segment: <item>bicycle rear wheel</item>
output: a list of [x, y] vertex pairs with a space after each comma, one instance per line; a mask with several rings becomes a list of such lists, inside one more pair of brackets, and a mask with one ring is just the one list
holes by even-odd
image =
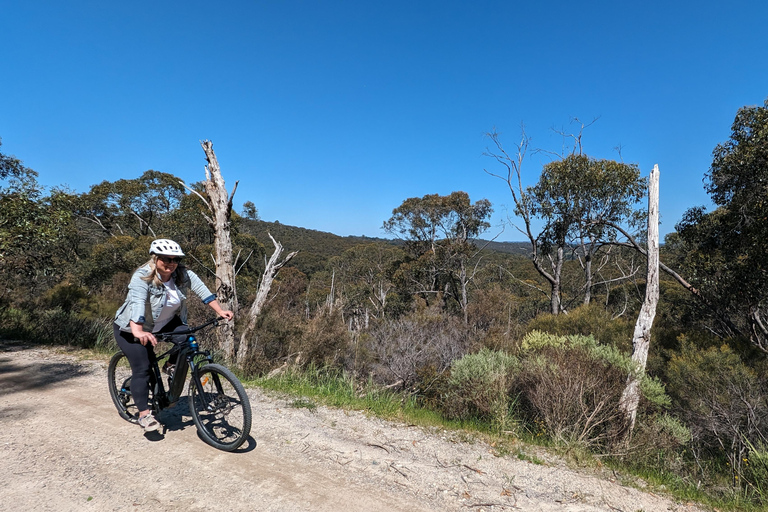
[[137, 423], [138, 410], [133, 400], [130, 387], [132, 372], [129, 362], [123, 352], [119, 352], [114, 354], [109, 363], [108, 370], [108, 385], [111, 398], [118, 411], [119, 415], [124, 419], [133, 423]]
[[199, 369], [198, 373], [203, 389], [202, 394], [192, 379], [189, 389], [189, 403], [194, 423], [204, 441], [214, 447], [224, 451], [231, 451], [236, 449], [244, 443], [250, 432], [252, 416], [250, 402], [243, 386], [230, 370], [218, 364], [207, 364]]

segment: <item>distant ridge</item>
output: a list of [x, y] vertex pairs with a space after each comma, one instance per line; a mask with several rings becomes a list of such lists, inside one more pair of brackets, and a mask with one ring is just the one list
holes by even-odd
[[489, 241], [481, 239], [476, 239], [475, 243], [477, 247], [492, 251], [508, 254], [513, 254], [527, 257], [531, 251], [531, 244], [528, 242], [503, 242]]
[[373, 243], [382, 243], [400, 245], [399, 241], [390, 239], [361, 236], [342, 236], [331, 233], [283, 224], [278, 221], [270, 222], [258, 220], [247, 220], [243, 219], [243, 230], [253, 235], [267, 247], [268, 252], [271, 252], [272, 244], [268, 234], [270, 234], [288, 250], [310, 251], [326, 257], [339, 255], [349, 248], [362, 244]]
[[[361, 236], [342, 236], [327, 232], [282, 224], [278, 221], [270, 222], [259, 220], [253, 220], [243, 219], [241, 230], [254, 236], [264, 245], [268, 254], [272, 253], [273, 247], [269, 234], [282, 244], [286, 251], [300, 251], [292, 264], [309, 275], [325, 269], [328, 258], [342, 255], [345, 251], [356, 246], [375, 243], [402, 246], [403, 240]], [[530, 251], [530, 244], [522, 242], [498, 242], [479, 239], [474, 241], [478, 248], [482, 248], [486, 251], [527, 257]]]

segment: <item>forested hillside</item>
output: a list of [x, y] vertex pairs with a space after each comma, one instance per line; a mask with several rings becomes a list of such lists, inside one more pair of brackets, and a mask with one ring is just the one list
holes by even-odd
[[[574, 153], [545, 165], [535, 186], [522, 188], [519, 167], [493, 134], [499, 152], [487, 155], [513, 198], [516, 225], [528, 240], [514, 244], [483, 241], [493, 204], [460, 191], [405, 199], [383, 220], [383, 238], [346, 237], [260, 220], [252, 202], [241, 212], [228, 212], [238, 304], [235, 327], [242, 374], [263, 377], [274, 370], [339, 378], [361, 393], [394, 393], [456, 425], [523, 439], [534, 439], [660, 478], [681, 492], [702, 492], [728, 506], [763, 506], [768, 498], [768, 261], [768, 104], [738, 110], [729, 139], [716, 147], [704, 181], [717, 208], [709, 213], [694, 204], [663, 243], [661, 297], [652, 333], [647, 372], [640, 372], [630, 360], [632, 333], [646, 290], [646, 182], [636, 165]], [[200, 182], [187, 188], [173, 175], [149, 169], [133, 178], [96, 183], [85, 193], [40, 187], [35, 172], [0, 148], [0, 336], [105, 349], [113, 346], [111, 321], [135, 269], [149, 260], [148, 247], [155, 238], [172, 238], [185, 249], [184, 263], [217, 290], [213, 224], [207, 220], [206, 188]], [[252, 330], [246, 329], [248, 310], [264, 281], [265, 264], [275, 249], [269, 235], [297, 256], [278, 271]], [[641, 380], [642, 399], [635, 428], [630, 429], [618, 405], [630, 374]], [[199, 320], [207, 313], [199, 303], [190, 311]]]
[[[269, 234], [288, 248], [299, 251], [297, 257], [292, 261], [291, 266], [295, 266], [308, 275], [325, 268], [325, 264], [328, 259], [335, 256], [340, 256], [347, 250], [357, 246], [368, 244], [386, 244], [401, 247], [405, 244], [404, 240], [358, 236], [349, 236], [343, 237], [330, 233], [282, 224], [278, 222], [268, 222], [260, 220], [242, 219], [242, 232], [251, 234], [265, 247], [269, 248], [272, 244], [269, 238]], [[530, 245], [522, 242], [498, 242], [479, 239], [474, 241], [475, 245], [490, 254], [495, 252], [500, 253], [527, 256], [530, 251]]]

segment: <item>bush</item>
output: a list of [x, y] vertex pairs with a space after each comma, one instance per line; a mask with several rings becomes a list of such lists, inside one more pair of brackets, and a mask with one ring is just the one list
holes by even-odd
[[103, 318], [92, 319], [83, 317], [72, 311], [56, 308], [49, 309], [32, 312], [9, 308], [0, 313], [1, 334], [5, 337], [26, 340], [34, 342], [103, 350], [116, 350], [112, 327], [112, 320]]
[[494, 429], [501, 430], [509, 425], [511, 417], [510, 409], [512, 404], [510, 393], [515, 374], [519, 368], [519, 362], [517, 358], [506, 353], [483, 348], [480, 352], [464, 356], [453, 364], [448, 382], [450, 390], [443, 408], [446, 415], [450, 418], [463, 419], [476, 418], [490, 422]]
[[14, 339], [31, 339], [31, 326], [34, 324], [28, 311], [6, 306], [0, 309], [0, 335], [7, 338]]
[[684, 469], [685, 463], [683, 450], [691, 442], [691, 432], [681, 421], [666, 413], [643, 418], [637, 422], [627, 452], [628, 460], [638, 467], [651, 467], [658, 471], [670, 471], [678, 473]]
[[615, 346], [626, 351], [630, 351], [634, 324], [627, 317], [613, 318], [601, 305], [593, 304], [583, 305], [565, 314], [556, 315], [548, 314], [539, 315], [528, 324], [528, 331], [542, 331], [563, 336], [576, 334], [586, 336], [591, 336], [600, 343]]
[[768, 444], [759, 441], [756, 446], [749, 441], [745, 441], [749, 449], [748, 455], [745, 461], [744, 477], [744, 481], [748, 489], [752, 492], [755, 499], [762, 504], [768, 504]]
[[369, 344], [368, 350], [375, 361], [373, 365], [373, 376], [378, 384], [396, 385], [402, 390], [417, 395], [425, 389], [419, 375], [430, 374], [424, 370], [430, 369], [437, 374], [445, 372], [451, 365], [453, 361], [462, 357], [466, 352], [469, 341], [468, 334], [461, 323], [455, 319], [425, 314], [414, 314], [398, 320], [386, 320], [372, 329], [367, 339]]
[[505, 350], [510, 351], [515, 348], [515, 342], [524, 335], [524, 321], [521, 310], [522, 305], [520, 299], [498, 284], [487, 289], [478, 288], [472, 292], [471, 300], [468, 306], [468, 317], [469, 323], [477, 334], [482, 345], [492, 350]]
[[291, 352], [300, 354], [301, 364], [305, 366], [309, 364], [319, 367], [341, 367], [350, 341], [350, 336], [339, 311], [329, 312], [320, 311], [309, 323], [304, 330], [303, 334], [291, 348]]
[[[724, 456], [727, 460], [735, 486], [741, 487], [740, 476], [746, 474], [746, 455], [750, 450], [750, 443], [768, 438], [768, 386], [764, 368], [748, 366], [729, 346], [711, 347], [704, 350], [682, 339], [682, 349], [670, 359], [667, 372], [668, 388], [673, 400], [673, 411], [684, 420], [691, 430], [692, 437], [697, 457], [716, 461]], [[701, 466], [707, 461], [699, 461]]]
[[272, 310], [268, 310], [258, 318], [256, 329], [252, 332], [250, 342], [252, 347], [241, 369], [249, 376], [264, 374], [276, 366], [285, 363], [292, 356], [297, 356], [292, 350], [292, 345], [302, 339], [303, 331], [300, 320], [296, 317], [277, 313]]
[[611, 446], [618, 441], [624, 422], [624, 418], [618, 407], [628, 374], [633, 367], [630, 358], [613, 347], [598, 344], [592, 336], [558, 336], [533, 330], [521, 342], [521, 370], [517, 385], [531, 423], [543, 426], [544, 430], [554, 441], [567, 444], [576, 443], [585, 447]]

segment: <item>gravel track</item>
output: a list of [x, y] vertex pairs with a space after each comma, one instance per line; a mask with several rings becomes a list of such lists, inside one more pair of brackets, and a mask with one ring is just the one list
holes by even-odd
[[323, 407], [313, 409], [292, 407], [289, 400], [264, 394], [260, 389], [248, 389], [253, 409], [252, 439], [236, 453], [223, 453], [203, 443], [197, 435], [184, 399], [160, 419], [169, 427], [164, 436], [149, 437], [117, 415], [106, 387], [106, 360], [84, 360], [78, 353], [57, 351], [0, 340], [0, 495], [8, 510], [25, 511], [168, 511], [172, 510], [243, 511], [486, 511], [516, 510], [537, 511], [698, 511], [703, 509], [626, 486], [590, 470], [573, 471], [553, 458], [540, 455], [547, 463], [534, 464], [510, 455], [498, 456], [491, 446], [463, 435], [369, 418], [361, 413]]

